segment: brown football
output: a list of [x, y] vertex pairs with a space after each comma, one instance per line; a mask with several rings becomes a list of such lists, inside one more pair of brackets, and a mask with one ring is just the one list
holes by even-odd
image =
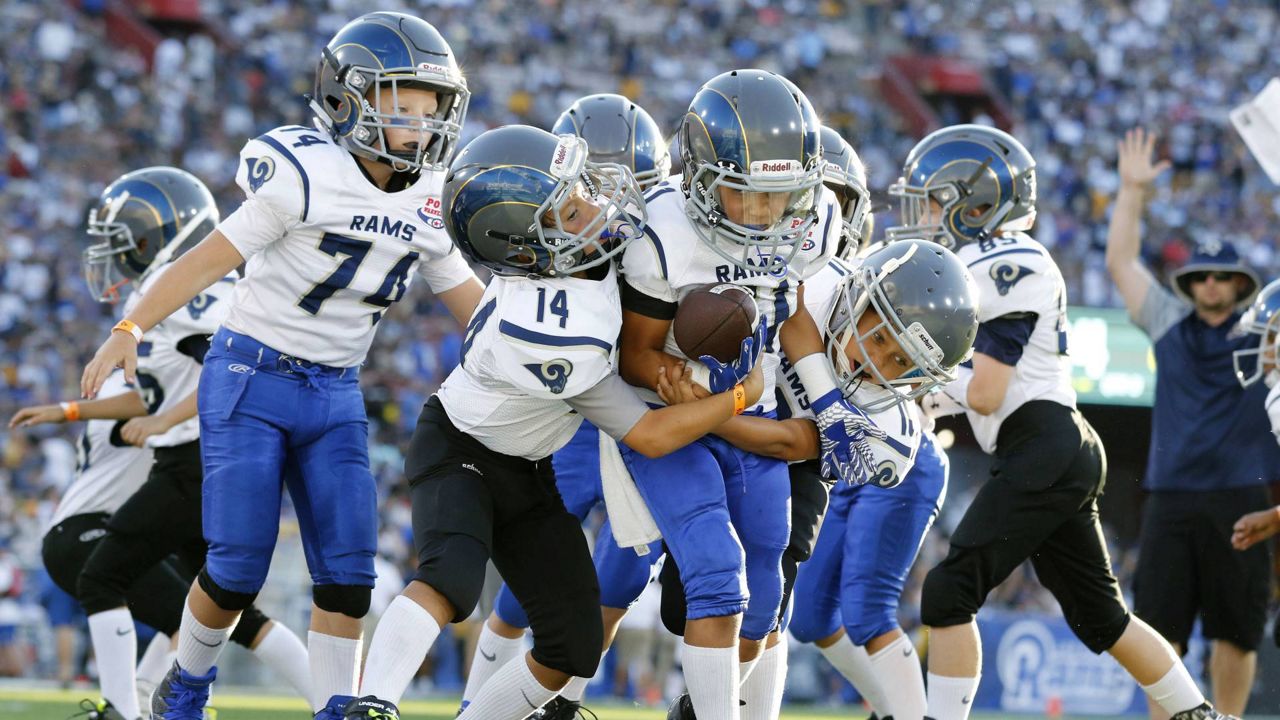
[[742, 341], [753, 333], [756, 324], [757, 310], [753, 293], [747, 288], [732, 284], [714, 283], [696, 288], [685, 296], [679, 304], [673, 323], [673, 334], [677, 345], [686, 356], [694, 360], [708, 354], [724, 364], [738, 359]]

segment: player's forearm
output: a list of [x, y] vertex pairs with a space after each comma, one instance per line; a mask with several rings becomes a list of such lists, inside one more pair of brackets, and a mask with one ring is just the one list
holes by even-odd
[[79, 420], [106, 419], [127, 419], [148, 414], [148, 408], [139, 395], [135, 392], [128, 392], [112, 397], [78, 401]]
[[713, 433], [740, 449], [760, 455], [781, 459], [789, 462], [810, 459], [818, 457], [818, 440], [816, 424], [811, 420], [794, 418], [780, 421], [757, 416], [739, 416], [730, 419], [715, 429]]
[[468, 323], [485, 291], [485, 286], [473, 275], [461, 284], [449, 290], [440, 293], [438, 297], [441, 301], [460, 324], [465, 327]]
[[183, 422], [196, 416], [197, 412], [197, 391], [193, 391], [177, 404], [161, 413], [157, 414], [171, 427]]
[[1140, 221], [1144, 206], [1145, 187], [1122, 184], [1116, 198], [1109, 223], [1105, 256], [1107, 267], [1113, 275], [1128, 270], [1131, 264], [1137, 262], [1141, 245], [1140, 236]]
[[188, 302], [203, 290], [224, 277], [243, 262], [242, 256], [220, 232], [215, 230], [195, 247], [181, 256], [147, 291], [127, 317], [145, 331], [152, 328]]
[[649, 410], [622, 440], [631, 448], [650, 458], [661, 457], [693, 442], [734, 416], [735, 405], [732, 391], [677, 405]]

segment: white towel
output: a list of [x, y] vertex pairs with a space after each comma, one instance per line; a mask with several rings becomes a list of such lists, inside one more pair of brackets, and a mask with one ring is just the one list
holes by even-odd
[[638, 555], [643, 556], [649, 553], [649, 544], [661, 538], [661, 534], [636, 486], [624, 462], [616, 441], [605, 432], [599, 432], [600, 468], [604, 498], [614, 537], [619, 546], [633, 548]]

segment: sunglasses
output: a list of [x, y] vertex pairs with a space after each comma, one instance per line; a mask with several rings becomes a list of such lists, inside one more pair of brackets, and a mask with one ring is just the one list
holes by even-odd
[[1230, 281], [1235, 277], [1235, 273], [1224, 271], [1198, 271], [1187, 274], [1188, 279], [1191, 284], [1202, 283], [1211, 277], [1215, 281], [1219, 283], [1225, 283]]

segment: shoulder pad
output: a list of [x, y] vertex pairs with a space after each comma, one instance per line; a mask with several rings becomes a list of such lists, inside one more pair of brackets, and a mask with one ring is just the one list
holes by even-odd
[[236, 176], [237, 183], [246, 193], [265, 202], [284, 217], [306, 221], [310, 213], [313, 178], [307, 167], [319, 172], [323, 171], [322, 163], [331, 156], [332, 149], [341, 150], [321, 131], [300, 126], [285, 126], [268, 132], [248, 142], [242, 150]]

